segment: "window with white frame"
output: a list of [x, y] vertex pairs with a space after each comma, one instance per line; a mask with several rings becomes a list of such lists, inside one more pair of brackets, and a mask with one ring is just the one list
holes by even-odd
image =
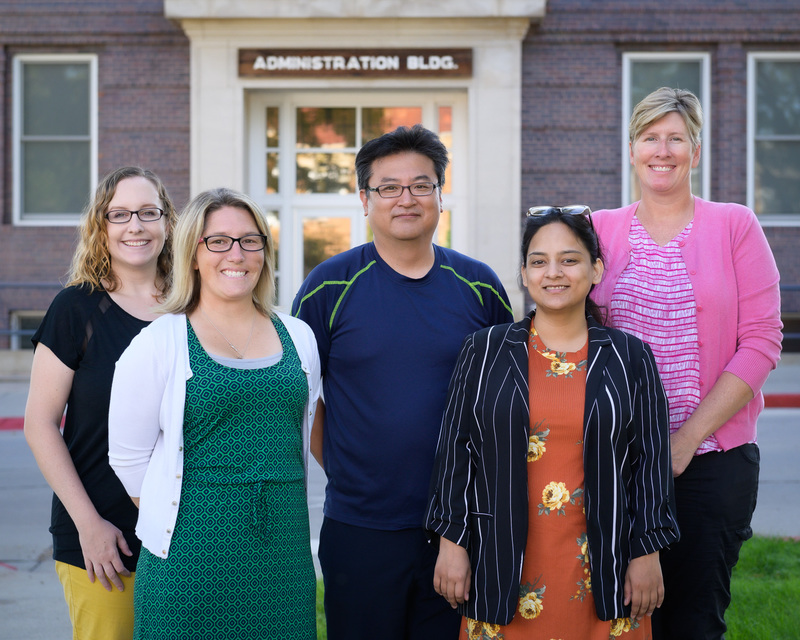
[[94, 54], [27, 54], [14, 57], [13, 74], [13, 171], [14, 175], [13, 210], [14, 224], [43, 225], [76, 223], [86, 202], [87, 195], [95, 183], [97, 148], [97, 60]]
[[754, 53], [748, 57], [748, 204], [764, 222], [784, 223], [789, 222], [795, 223], [800, 222], [800, 53]]
[[640, 190], [636, 176], [630, 164], [628, 125], [633, 108], [652, 91], [664, 86], [689, 90], [697, 96], [703, 108], [705, 121], [701, 136], [701, 157], [699, 165], [692, 172], [692, 193], [705, 199], [710, 199], [710, 144], [711, 116], [710, 93], [710, 58], [708, 53], [662, 53], [641, 52], [623, 54], [622, 158], [623, 206], [640, 199]]

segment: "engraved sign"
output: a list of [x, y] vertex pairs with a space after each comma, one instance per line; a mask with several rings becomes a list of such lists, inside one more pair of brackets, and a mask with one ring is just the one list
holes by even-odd
[[250, 49], [239, 49], [239, 77], [453, 77], [470, 77], [472, 73], [472, 49], [278, 49], [272, 50]]

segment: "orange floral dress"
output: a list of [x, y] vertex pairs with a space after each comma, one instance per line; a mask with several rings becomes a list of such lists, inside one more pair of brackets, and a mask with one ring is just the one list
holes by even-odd
[[592, 593], [584, 506], [583, 423], [588, 344], [576, 353], [550, 351], [544, 345], [533, 327], [529, 343], [530, 422], [528, 460], [529, 525], [519, 595], [519, 607], [510, 624], [504, 626], [485, 623], [466, 618], [462, 620], [461, 640], [614, 640], [650, 640], [652, 636], [649, 616], [638, 623], [627, 618], [603, 622], [597, 617]]

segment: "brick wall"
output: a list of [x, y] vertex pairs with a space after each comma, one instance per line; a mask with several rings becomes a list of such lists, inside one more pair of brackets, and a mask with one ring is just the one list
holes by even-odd
[[[523, 46], [522, 111], [522, 202], [525, 207], [541, 203], [586, 203], [596, 209], [621, 205], [622, 53], [642, 51], [676, 51], [707, 52], [711, 55], [712, 130], [711, 199], [746, 203], [746, 126], [747, 54], [751, 51], [798, 51], [800, 47], [800, 4], [795, 0], [733, 0], [675, 1], [661, 5], [647, 0], [612, 1], [576, 0], [549, 0], [544, 21], [531, 27]], [[800, 261], [796, 250], [800, 244], [800, 227], [765, 228], [785, 284], [800, 285]], [[800, 292], [783, 292], [783, 311], [800, 315]]]
[[[621, 199], [621, 81], [623, 52], [643, 51], [705, 51], [711, 54], [713, 136], [711, 142], [711, 197], [716, 200], [746, 202], [746, 64], [748, 51], [800, 50], [800, 4], [795, 0], [677, 0], [660, 6], [648, 0], [549, 0], [544, 21], [533, 25], [523, 45], [522, 107], [522, 201], [524, 208], [533, 204], [584, 202], [595, 208], [619, 206]], [[99, 56], [99, 174], [124, 164], [143, 164], [160, 174], [179, 208], [189, 198], [189, 42], [178, 26], [163, 17], [163, 0], [129, 0], [125, 2], [78, 0], [72, 2], [0, 3], [0, 291], [0, 330], [8, 328], [9, 313], [14, 310], [45, 309], [68, 267], [76, 234], [73, 227], [15, 227], [11, 225], [11, 69], [14, 54], [30, 52], [93, 52]], [[766, 229], [785, 283], [800, 284], [799, 228]], [[800, 292], [784, 293], [784, 310], [800, 315]], [[22, 281], [52, 284], [52, 288], [7, 286]], [[0, 335], [0, 350], [8, 344]]]
[[[189, 199], [189, 142], [190, 138], [189, 89], [189, 43], [179, 26], [163, 17], [163, 0], [128, 0], [121, 2], [79, 0], [74, 2], [0, 3], [0, 190], [0, 329], [8, 329], [10, 313], [17, 310], [45, 310], [63, 281], [71, 258], [75, 237], [75, 227], [25, 227], [12, 225], [11, 77], [13, 56], [22, 53], [95, 53], [98, 57], [98, 178], [121, 165], [131, 164], [146, 166], [161, 176], [178, 208]], [[8, 340], [0, 334], [0, 349], [8, 347]], [[19, 282], [38, 283], [35, 287], [18, 287]]]

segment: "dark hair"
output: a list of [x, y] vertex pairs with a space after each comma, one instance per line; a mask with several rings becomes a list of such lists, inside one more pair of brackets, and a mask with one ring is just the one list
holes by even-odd
[[[558, 222], [563, 223], [572, 231], [587, 250], [593, 263], [603, 258], [599, 240], [594, 228], [588, 216], [584, 215], [574, 215], [555, 212], [542, 216], [530, 216], [526, 218], [522, 235], [521, 252], [521, 265], [525, 265], [529, 246], [533, 238], [539, 230], [550, 224]], [[602, 308], [587, 295], [585, 303], [586, 316], [592, 316], [599, 324], [605, 324], [606, 316]], [[595, 287], [592, 283], [589, 293]]]
[[412, 127], [401, 126], [393, 131], [371, 140], [362, 146], [357, 155], [355, 165], [359, 190], [366, 188], [372, 175], [372, 166], [375, 161], [387, 156], [405, 152], [415, 152], [427, 157], [433, 162], [439, 186], [443, 186], [445, 181], [445, 171], [449, 161], [447, 149], [435, 133], [427, 129], [420, 124], [416, 124]]

